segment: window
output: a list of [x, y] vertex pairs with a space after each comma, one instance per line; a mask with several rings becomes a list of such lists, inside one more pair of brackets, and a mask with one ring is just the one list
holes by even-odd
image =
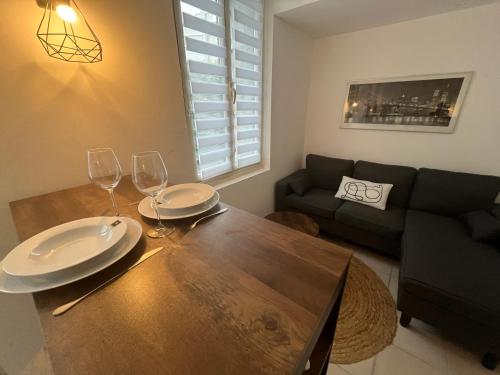
[[181, 60], [185, 74], [185, 90], [188, 118], [193, 131], [198, 176], [202, 181], [261, 162], [262, 110], [262, 69], [263, 7], [262, 0], [179, 0], [177, 6], [178, 37]]

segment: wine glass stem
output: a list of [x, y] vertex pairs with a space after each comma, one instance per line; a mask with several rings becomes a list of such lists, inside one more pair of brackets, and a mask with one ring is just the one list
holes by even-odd
[[153, 198], [155, 211], [157, 216], [158, 224], [157, 223], [157, 228], [161, 228], [162, 226], [160, 214], [158, 204], [157, 197]]
[[118, 207], [114, 196], [114, 191], [113, 189], [109, 189], [108, 191], [110, 195], [112, 202], [114, 211], [114, 215], [116, 216], [120, 216], [119, 213]]

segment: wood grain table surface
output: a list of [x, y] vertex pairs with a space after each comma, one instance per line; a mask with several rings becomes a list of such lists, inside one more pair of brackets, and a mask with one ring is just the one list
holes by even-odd
[[289, 211], [278, 211], [270, 214], [265, 217], [267, 219], [281, 224], [291, 228], [316, 237], [319, 233], [319, 226], [317, 222], [313, 219], [305, 214], [299, 212]]
[[[55, 375], [86, 374], [301, 374], [316, 345], [335, 304], [339, 302], [351, 253], [338, 246], [293, 230], [230, 206], [219, 204], [230, 208], [228, 212], [206, 221], [191, 231], [185, 230], [194, 219], [175, 221], [176, 231], [166, 239], [151, 239], [143, 235], [138, 245], [124, 258], [105, 270], [78, 282], [63, 287], [33, 294]], [[48, 228], [69, 221], [87, 217], [111, 214], [111, 203], [107, 193], [91, 184], [17, 201], [10, 204], [19, 239], [24, 240]], [[80, 296], [135, 261], [143, 252], [161, 246], [165, 249], [60, 317], [53, 317], [50, 312], [60, 305]], [[139, 220], [145, 232], [154, 222], [139, 215], [136, 205], [128, 204], [143, 198], [132, 185], [129, 177], [124, 177], [115, 192], [121, 215]]]

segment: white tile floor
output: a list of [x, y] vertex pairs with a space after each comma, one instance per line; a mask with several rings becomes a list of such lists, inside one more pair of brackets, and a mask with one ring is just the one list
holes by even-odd
[[[408, 328], [401, 327], [398, 322], [396, 335], [393, 343], [378, 354], [367, 360], [351, 365], [338, 365], [330, 364], [327, 375], [489, 375], [500, 374], [500, 366], [494, 371], [490, 371], [482, 367], [480, 363], [480, 354], [471, 352], [447, 337], [437, 329], [413, 318]], [[321, 237], [327, 240], [338, 243], [354, 251], [355, 255], [373, 269], [387, 285], [392, 295], [396, 300], [399, 271], [399, 265], [397, 261], [378, 254], [369, 250], [326, 237]]]

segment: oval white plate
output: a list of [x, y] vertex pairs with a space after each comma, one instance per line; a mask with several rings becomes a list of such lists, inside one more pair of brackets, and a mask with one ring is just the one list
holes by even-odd
[[[196, 207], [196, 209], [188, 210], [188, 212], [184, 212], [184, 211], [180, 214], [167, 214], [163, 211], [160, 211], [160, 218], [163, 220], [172, 220], [186, 218], [198, 215], [203, 213], [211, 209], [217, 205], [220, 198], [219, 194], [216, 190], [214, 195], [209, 201], [204, 203], [201, 207]], [[150, 197], [146, 197], [139, 203], [138, 208], [139, 213], [144, 216], [153, 219], [157, 219], [156, 213], [152, 206], [152, 201]]]
[[38, 276], [59, 271], [82, 263], [106, 251], [120, 241], [127, 231], [126, 224], [123, 220], [118, 225], [112, 225], [119, 219], [115, 217], [93, 217], [65, 223], [42, 232], [26, 240], [11, 251], [5, 258], [2, 263], [3, 270], [10, 275], [27, 277]]
[[201, 183], [188, 183], [184, 184], [180, 184], [169, 187], [163, 192], [160, 198], [160, 208], [171, 211], [172, 214], [179, 214], [173, 210], [182, 210], [196, 207], [196, 206], [201, 205], [210, 200], [214, 195], [216, 191], [212, 186]]
[[135, 246], [141, 237], [142, 233], [142, 226], [138, 221], [128, 218], [119, 218], [126, 223], [127, 231], [122, 240], [108, 251], [84, 263], [70, 269], [66, 269], [43, 277], [18, 277], [9, 275], [3, 271], [0, 262], [0, 292], [16, 294], [37, 292], [54, 288], [74, 282], [96, 273], [108, 267], [129, 253]]

